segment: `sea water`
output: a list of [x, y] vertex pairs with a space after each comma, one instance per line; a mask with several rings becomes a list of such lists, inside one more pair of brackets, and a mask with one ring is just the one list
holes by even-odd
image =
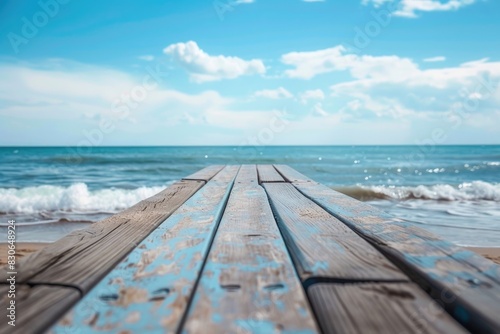
[[208, 165], [217, 164], [287, 164], [306, 175], [337, 190], [364, 201], [461, 245], [486, 246], [500, 246], [500, 146], [284, 146], [258, 147], [103, 147], [81, 148], [59, 147], [42, 148], [28, 147], [0, 147], [0, 229], [4, 230], [8, 220], [15, 219], [18, 226], [18, 241], [54, 241], [73, 230], [85, 227], [91, 223], [100, 220], [160, 191], [177, 180]]

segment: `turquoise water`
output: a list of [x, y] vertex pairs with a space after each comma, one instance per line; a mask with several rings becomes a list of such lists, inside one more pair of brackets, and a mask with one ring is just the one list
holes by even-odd
[[500, 246], [500, 146], [341, 146], [287, 147], [126, 147], [52, 148], [0, 147], [0, 216], [2, 224], [9, 219], [16, 219], [20, 228], [20, 239], [28, 241], [52, 241], [71, 231], [108, 216], [154, 194], [178, 179], [211, 164], [281, 163], [289, 165], [316, 180], [415, 223], [461, 245]]

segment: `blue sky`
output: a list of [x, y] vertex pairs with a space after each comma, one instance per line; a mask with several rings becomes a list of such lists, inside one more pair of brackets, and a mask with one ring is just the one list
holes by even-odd
[[498, 39], [500, 2], [491, 0], [335, 0], [315, 1], [285, 0], [98, 1], [44, 0], [28, 3], [11, 0], [0, 3], [0, 145], [50, 145], [73, 146], [124, 145], [250, 145], [471, 144], [499, 144], [500, 96], [500, 43]]

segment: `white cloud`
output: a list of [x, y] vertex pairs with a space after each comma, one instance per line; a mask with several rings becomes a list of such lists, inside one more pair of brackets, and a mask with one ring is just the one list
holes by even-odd
[[349, 114], [338, 112], [321, 115], [312, 113], [301, 119], [288, 124], [285, 131], [276, 135], [274, 144], [283, 145], [317, 145], [318, 143], [334, 145], [350, 145], [377, 144], [412, 143], [411, 138], [411, 132], [412, 126], [411, 122], [404, 121], [384, 120], [358, 120], [355, 122], [348, 121], [352, 118]]
[[422, 60], [425, 62], [441, 62], [446, 60], [446, 57], [442, 56], [435, 56], [437, 57], [433, 57], [425, 58]]
[[294, 96], [289, 91], [282, 87], [276, 88], [278, 89], [264, 90], [256, 91], [254, 94], [255, 97], [260, 97], [272, 99], [280, 99], [291, 98]]
[[220, 55], [216, 56], [211, 56], [198, 47], [197, 43], [193, 41], [185, 43], [178, 43], [170, 45], [162, 51], [170, 56], [189, 72], [191, 80], [198, 83], [210, 81], [216, 81], [224, 79], [233, 79], [245, 75], [264, 74], [266, 69], [262, 60], [258, 59], [246, 60], [236, 57]]
[[[485, 59], [464, 63], [457, 67], [437, 68], [422, 70], [411, 59], [389, 56], [391, 61], [386, 61], [389, 57], [354, 56], [353, 61], [343, 68], [350, 71], [353, 80], [333, 85], [330, 90], [337, 101], [341, 100], [343, 104], [341, 110], [358, 115], [368, 112], [380, 117], [387, 116], [397, 118], [412, 116], [419, 117], [433, 117], [461, 108], [471, 114], [493, 114], [499, 109], [500, 89], [500, 62], [491, 62]], [[368, 70], [374, 66], [377, 70]]]
[[292, 78], [310, 79], [319, 74], [333, 71], [344, 68], [344, 64], [333, 62], [340, 58], [345, 49], [343, 46], [337, 46], [332, 48], [322, 50], [305, 52], [292, 52], [282, 55], [281, 62], [287, 65], [294, 66], [296, 69], [286, 70], [285, 75]]
[[30, 117], [42, 118], [47, 116], [42, 110], [51, 115], [57, 115], [61, 117], [68, 117], [73, 113], [103, 113], [121, 93], [134, 86], [134, 80], [128, 75], [112, 69], [86, 65], [58, 60], [52, 60], [39, 64], [12, 64], [0, 63], [0, 72], [2, 72], [2, 80], [0, 80], [0, 99], [8, 106], [0, 109], [0, 113], [4, 113], [8, 110], [18, 110], [20, 116], [29, 111]]
[[300, 101], [304, 104], [305, 104], [310, 100], [322, 100], [326, 97], [325, 96], [324, 92], [320, 89], [316, 89], [314, 90], [308, 90], [303, 92], [299, 94]]
[[364, 55], [360, 56], [348, 53], [346, 48], [341, 45], [330, 48], [321, 50], [305, 52], [293, 52], [285, 54], [281, 57], [281, 61], [285, 64], [296, 67], [285, 71], [285, 75], [292, 78], [310, 79], [317, 75], [336, 71], [349, 70], [354, 78], [361, 78], [376, 77], [381, 74], [395, 78], [400, 77], [402, 73], [409, 74], [413, 73], [417, 70], [417, 66], [408, 58], [402, 58], [395, 56], [388, 56], [376, 57]]
[[322, 103], [319, 102], [315, 104], [312, 110], [313, 110], [313, 114], [314, 114], [325, 117], [326, 116], [328, 116], [328, 114], [323, 108], [323, 107]]
[[243, 4], [248, 4], [255, 3], [255, 1], [253, 0], [235, 0], [235, 1], [230, 4], [238, 5]]
[[413, 18], [417, 17], [417, 12], [446, 11], [454, 10], [458, 10], [459, 8], [474, 4], [477, 0], [443, 0], [445, 1], [437, 0], [363, 0], [362, 3], [364, 4], [368, 4], [372, 3], [374, 6], [378, 7], [386, 3], [395, 3], [397, 10], [393, 12], [395, 16], [397, 16]]
[[[2, 138], [0, 144], [51, 145], [66, 145], [75, 146], [87, 138], [85, 133], [94, 133], [103, 119], [113, 124], [117, 130], [105, 135], [103, 144], [169, 144], [227, 144], [229, 139], [235, 145], [245, 138], [244, 133], [257, 131], [268, 126], [273, 114], [272, 110], [245, 110], [232, 99], [224, 96], [213, 90], [206, 90], [193, 95], [173, 89], [164, 88], [161, 83], [147, 90], [147, 94], [139, 100], [132, 98], [133, 92], [145, 87], [144, 82], [152, 87], [155, 81], [151, 78], [145, 80], [154, 66], [145, 65], [143, 75], [133, 76], [127, 73], [99, 66], [93, 66], [61, 60], [36, 63], [0, 63], [0, 132], [5, 133], [15, 124], [18, 129], [24, 129], [25, 134], [15, 141], [12, 136]], [[159, 72], [168, 72], [165, 67]], [[47, 128], [54, 130], [47, 133]]]
[[[498, 135], [497, 125], [500, 114], [500, 62], [483, 59], [468, 62], [455, 67], [422, 69], [414, 60], [393, 55], [375, 56], [350, 54], [341, 47], [335, 47], [339, 52], [332, 58], [315, 63], [311, 54], [324, 55], [324, 50], [309, 52], [305, 62], [289, 70], [298, 77], [312, 77], [321, 73], [343, 71], [351, 76], [350, 80], [331, 85], [329, 97], [320, 89], [307, 90], [297, 94], [297, 99], [291, 99], [292, 94], [283, 87], [255, 92], [254, 96], [272, 98], [291, 98], [286, 103], [290, 107], [289, 122], [285, 131], [275, 135], [272, 144], [320, 144], [415, 143], [414, 138], [421, 138], [437, 127], [452, 126], [446, 116], [449, 111], [467, 104], [465, 112], [473, 117], [464, 118], [460, 134], [450, 135], [454, 142], [480, 141], [495, 142]], [[132, 75], [115, 69], [60, 60], [52, 60], [38, 63], [0, 62], [0, 130], [3, 144], [30, 144], [77, 145], [84, 137], [83, 130], [94, 130], [100, 119], [116, 119], [113, 107], [118, 100], [120, 106], [126, 105], [122, 96], [130, 96], [132, 89], [145, 85], [143, 75]], [[165, 88], [160, 85], [148, 91], [146, 97], [130, 110], [130, 117], [116, 121], [116, 131], [106, 136], [105, 144], [162, 144], [166, 145], [189, 144], [238, 144], [250, 135], [255, 136], [270, 127], [273, 110], [247, 109], [245, 102], [226, 97], [214, 90], [206, 90], [193, 94]], [[151, 63], [144, 63], [143, 74], [147, 77]], [[497, 86], [487, 88], [483, 82], [495, 82]], [[14, 141], [16, 133], [20, 133], [18, 141]]]
[[[0, 63], [0, 71], [2, 75], [0, 82], [0, 99], [3, 103], [0, 109], [0, 115], [29, 119], [35, 118], [44, 119], [70, 119], [107, 117], [115, 119], [119, 118], [125, 123], [156, 113], [163, 114], [164, 119], [158, 118], [159, 123], [166, 121], [171, 122], [177, 120], [185, 111], [202, 113], [210, 109], [225, 108], [232, 100], [221, 97], [216, 91], [207, 91], [196, 94], [188, 94], [178, 91], [161, 87], [161, 77], [154, 78], [150, 75], [156, 71], [154, 67], [145, 67], [143, 76], [135, 77], [123, 72], [103, 67], [58, 60], [34, 64], [25, 63], [21, 64]], [[129, 109], [125, 120], [117, 111]], [[160, 69], [155, 75], [161, 74], [164, 69]]]

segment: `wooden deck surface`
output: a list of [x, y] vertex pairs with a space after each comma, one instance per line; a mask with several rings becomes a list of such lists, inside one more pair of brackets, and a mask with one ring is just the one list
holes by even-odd
[[[211, 166], [189, 176], [156, 195], [87, 229], [74, 232], [46, 248], [19, 261], [17, 268], [18, 310], [17, 327], [0, 325], [0, 333], [183, 333], [458, 333], [466, 332], [500, 333], [500, 266], [361, 202], [334, 191], [283, 165]], [[6, 310], [7, 271], [3, 268], [0, 272], [1, 309]]]

